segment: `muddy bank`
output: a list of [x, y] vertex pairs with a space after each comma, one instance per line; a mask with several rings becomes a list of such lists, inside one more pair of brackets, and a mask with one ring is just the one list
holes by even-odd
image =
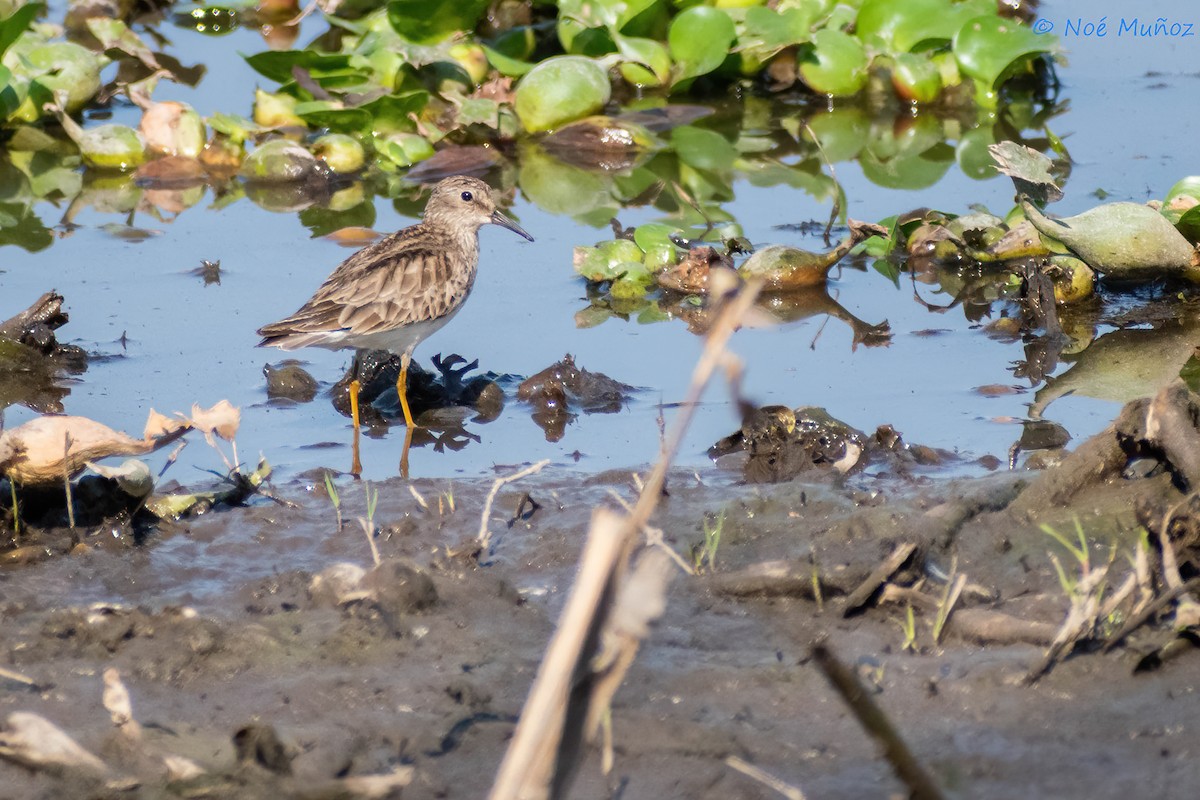
[[[737, 755], [821, 798], [897, 795], [904, 789], [808, 658], [810, 646], [822, 637], [855, 668], [916, 753], [946, 788], [963, 796], [1192, 796], [1200, 774], [1190, 746], [1196, 724], [1188, 702], [1200, 663], [1188, 654], [1135, 676], [1140, 658], [1171, 635], [1152, 624], [1109, 653], [1076, 652], [1031, 686], [1024, 679], [1043, 659], [1047, 631], [1056, 632], [1070, 605], [1048, 553], [1077, 568], [1040, 525], [1070, 533], [1080, 520], [1094, 565], [1121, 558], [1137, 540], [1137, 503], [1158, 508], [1183, 497], [1168, 471], [1154, 474], [1077, 481], [1069, 499], [1048, 489], [1055, 473], [1006, 473], [983, 479], [934, 482], [927, 477], [806, 475], [804, 480], [752, 488], [720, 473], [674, 472], [656, 519], [670, 545], [690, 564], [705, 556], [706, 530], [721, 532], [705, 574], [676, 578], [667, 610], [616, 697], [613, 717], [614, 771], [605, 778], [594, 755], [581, 770], [572, 796], [771, 797], [771, 792], [725, 766], [724, 758]], [[583, 475], [553, 466], [499, 490], [491, 512], [491, 550], [472, 558], [491, 480], [379, 482], [375, 544], [386, 568], [372, 596], [343, 599], [312, 587], [313, 575], [340, 561], [370, 568], [372, 554], [357, 518], [367, 513], [362, 484], [339, 482], [345, 526], [340, 531], [319, 475], [275, 488], [291, 507], [263, 501], [162, 528], [136, 547], [123, 542], [0, 572], [4, 634], [0, 665], [19, 674], [0, 683], [0, 717], [27, 710], [50, 719], [106, 764], [108, 772], [30, 769], [0, 761], [0, 781], [9, 797], [346, 797], [342, 778], [413, 768], [404, 797], [480, 797], [486, 793], [564, 599], [593, 507], [633, 496], [630, 472]], [[887, 603], [869, 578], [903, 544], [914, 548], [883, 581], [938, 598], [952, 572], [969, 580], [939, 645], [932, 638], [935, 612], [915, 603], [913, 647], [905, 649], [906, 602]], [[100, 703], [107, 668], [116, 668], [129, 692], [143, 744], [132, 748]], [[1032, 624], [1018, 637], [982, 641], [969, 613], [991, 611]], [[151, 751], [189, 757], [205, 773], [171, 780]]]

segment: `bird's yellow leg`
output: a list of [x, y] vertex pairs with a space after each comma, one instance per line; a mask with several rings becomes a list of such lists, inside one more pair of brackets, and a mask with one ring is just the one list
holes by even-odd
[[353, 425], [352, 456], [351, 474], [358, 477], [362, 471], [360, 456], [360, 423], [359, 404], [360, 382], [356, 378], [349, 384], [349, 392]]
[[406, 391], [407, 374], [409, 365], [411, 359], [409, 354], [405, 353], [402, 358], [401, 370], [396, 384], [399, 400], [407, 428], [411, 431], [415, 425], [408, 402]]
[[351, 415], [354, 428], [357, 432], [360, 426], [359, 397], [361, 387], [360, 383], [357, 379], [353, 379], [348, 386], [351, 411]]

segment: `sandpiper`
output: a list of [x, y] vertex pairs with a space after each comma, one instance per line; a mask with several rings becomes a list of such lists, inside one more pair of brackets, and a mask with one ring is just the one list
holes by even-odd
[[[392, 234], [350, 256], [333, 271], [308, 302], [291, 316], [260, 328], [261, 346], [275, 346], [288, 350], [305, 347], [384, 349], [401, 355], [401, 369], [397, 384], [400, 405], [410, 434], [414, 424], [406, 393], [407, 372], [415, 346], [448, 322], [461, 307], [475, 282], [479, 254], [478, 231], [485, 224], [498, 224], [533, 242], [533, 237], [497, 209], [488, 185], [475, 177], [455, 176], [443, 180], [434, 186], [421, 222]], [[352, 414], [356, 431], [358, 427], [358, 380], [353, 380], [350, 389]]]

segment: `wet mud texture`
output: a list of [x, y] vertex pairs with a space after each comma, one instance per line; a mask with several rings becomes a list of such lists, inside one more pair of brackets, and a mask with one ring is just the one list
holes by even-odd
[[[737, 755], [820, 798], [903, 796], [904, 789], [809, 659], [811, 645], [822, 638], [877, 692], [874, 697], [941, 785], [963, 797], [1194, 797], [1200, 777], [1194, 693], [1200, 674], [1200, 654], [1188, 654], [1135, 676], [1140, 657], [1170, 634], [1161, 626], [1144, 627], [1111, 653], [1077, 652], [1031, 686], [1023, 682], [1068, 609], [1040, 523], [1070, 532], [1076, 517], [1095, 540], [1095, 560], [1135, 540], [1140, 508], [1165, 508], [1181, 499], [1180, 478], [1163, 469], [1122, 475], [1110, 431], [1088, 473], [1064, 490], [1053, 473], [1021, 473], [950, 482], [863, 472], [846, 477], [806, 472], [805, 479], [754, 488], [711, 474], [674, 473], [654, 522], [685, 560], [705, 542], [704, 527], [722, 526], [713, 570], [674, 580], [667, 609], [614, 700], [614, 773], [604, 777], [596, 753], [581, 767], [572, 796], [769, 798], [772, 792], [723, 765]], [[485, 796], [571, 582], [591, 511], [614, 491], [632, 498], [629, 472], [584, 475], [552, 467], [499, 490], [490, 522], [492, 545], [483, 567], [469, 556], [491, 481], [421, 481], [381, 483], [374, 517], [383, 565], [349, 593], [327, 572], [315, 588], [313, 576], [341, 561], [369, 569], [373, 559], [357, 517], [366, 514], [361, 490], [352, 482], [340, 484], [345, 525], [340, 532], [319, 475], [275, 488], [296, 507], [262, 503], [164, 527], [143, 543], [104, 547], [0, 571], [1, 665], [34, 681], [0, 680], [0, 721], [19, 710], [43, 714], [110, 766], [112, 775], [139, 779], [118, 792], [93, 775], [29, 770], [0, 760], [3, 797], [318, 797], [337, 778], [414, 767], [404, 798]], [[939, 646], [931, 639], [932, 612], [917, 607], [917, 651], [902, 651], [904, 606], [881, 603], [866, 578], [902, 545], [911, 551], [891, 580], [938, 595], [953, 561], [970, 582]], [[102, 671], [119, 670], [148, 746], [194, 759], [208, 774], [170, 785], [157, 763], [123, 744], [101, 703]], [[1041, 625], [1005, 642], [979, 643], [978, 630], [955, 621], [992, 610]]]

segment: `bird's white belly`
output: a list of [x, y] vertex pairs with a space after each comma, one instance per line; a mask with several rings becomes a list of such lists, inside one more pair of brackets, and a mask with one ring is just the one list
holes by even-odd
[[434, 319], [408, 324], [394, 329], [365, 334], [357, 334], [348, 330], [331, 332], [317, 346], [333, 349], [353, 348], [386, 350], [395, 354], [401, 354], [415, 347], [450, 321], [462, 307], [461, 303], [448, 313]]

